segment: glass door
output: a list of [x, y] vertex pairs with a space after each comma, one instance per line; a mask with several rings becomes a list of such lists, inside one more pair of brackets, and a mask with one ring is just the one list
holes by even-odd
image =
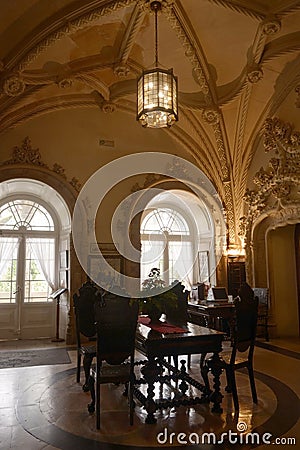
[[[54, 272], [55, 239], [27, 239], [23, 236], [17, 238], [0, 238], [0, 246], [6, 246], [6, 252], [4, 260], [1, 260], [0, 275], [0, 338], [4, 339], [50, 337], [54, 335], [55, 312], [53, 302], [49, 297], [52, 291], [52, 288], [47, 280], [43, 270], [46, 267], [52, 267]], [[38, 247], [44, 258], [41, 263], [36, 253]]]
[[55, 333], [55, 303], [49, 298], [56, 285], [55, 280], [55, 254], [56, 240], [53, 220], [48, 211], [41, 205], [29, 200], [16, 200], [7, 203], [0, 208], [0, 228], [2, 232], [0, 236], [0, 339], [25, 339], [43, 337], [52, 337]]

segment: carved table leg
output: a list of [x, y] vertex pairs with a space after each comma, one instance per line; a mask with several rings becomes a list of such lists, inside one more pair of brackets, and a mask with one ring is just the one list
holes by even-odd
[[218, 353], [216, 352], [215, 352], [212, 357], [207, 360], [207, 364], [213, 375], [213, 389], [214, 389], [210, 396], [210, 401], [213, 402], [212, 412], [218, 413], [222, 413], [223, 411], [221, 404], [223, 396], [220, 391], [220, 376], [222, 372], [223, 365]]
[[179, 379], [181, 379], [181, 381], [179, 385], [179, 388], [181, 392], [181, 395], [184, 396], [186, 395], [186, 391], [188, 390], [188, 385], [185, 380], [185, 377], [187, 374], [186, 370], [185, 365], [186, 362], [183, 360], [180, 361], [181, 365]]
[[209, 402], [209, 397], [212, 391], [211, 391], [209, 382], [208, 377], [209, 368], [205, 362], [206, 353], [202, 353], [200, 359], [200, 371], [202, 378], [204, 382], [205, 388], [204, 386], [202, 397], [203, 401]]
[[157, 376], [162, 373], [162, 369], [154, 358], [149, 358], [148, 362], [145, 365], [141, 370], [142, 373], [148, 385], [146, 401], [144, 406], [145, 406], [147, 413], [147, 417], [145, 423], [149, 424], [153, 424], [157, 422], [157, 419], [153, 416], [157, 408], [154, 399], [154, 383], [157, 379]]

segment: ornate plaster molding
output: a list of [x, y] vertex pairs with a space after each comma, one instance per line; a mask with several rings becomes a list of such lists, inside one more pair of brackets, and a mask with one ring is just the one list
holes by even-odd
[[224, 182], [225, 198], [225, 202], [226, 218], [228, 229], [228, 242], [229, 246], [239, 247], [239, 243], [237, 243], [236, 229], [235, 218], [232, 189], [230, 180], [229, 182]]
[[114, 112], [115, 112], [116, 108], [116, 105], [112, 102], [108, 102], [104, 101], [101, 110], [102, 108], [102, 111], [106, 114], [110, 114]]
[[262, 68], [258, 65], [255, 65], [248, 68], [247, 78], [249, 82], [253, 84], [258, 82], [259, 81], [263, 78], [263, 72]]
[[82, 9], [82, 13], [74, 19], [67, 16], [63, 20], [60, 18], [48, 26], [48, 31], [44, 29], [41, 34], [37, 34], [33, 39], [30, 39], [30, 44], [27, 45], [26, 50], [26, 54], [20, 58], [20, 54], [14, 58], [20, 60], [17, 62], [12, 60], [9, 65], [10, 69], [17, 65], [17, 70], [23, 71], [36, 57], [56, 41], [67, 35], [76, 31], [95, 21], [101, 17], [110, 14], [118, 9], [126, 7], [135, 2], [135, 0], [115, 0], [115, 1], [103, 6], [98, 7], [90, 11], [86, 11], [87, 9], [84, 5], [78, 10]]
[[3, 83], [3, 92], [7, 95], [11, 97], [15, 97], [18, 96], [24, 92], [26, 87], [24, 80], [21, 75], [17, 74], [12, 74], [6, 78]]
[[62, 89], [67, 89], [72, 87], [73, 83], [73, 80], [70, 76], [69, 78], [64, 78], [57, 81], [57, 85]]
[[25, 107], [21, 107], [2, 116], [0, 123], [0, 134], [6, 130], [24, 122], [34, 117], [53, 111], [75, 108], [95, 107], [98, 103], [92, 95], [88, 94], [84, 95], [73, 94], [66, 96], [57, 96], [47, 100], [46, 102], [43, 100], [36, 101]]
[[255, 9], [250, 7], [250, 5], [248, 1], [245, 5], [241, 2], [236, 2], [234, 3], [230, 1], [226, 0], [208, 0], [212, 3], [216, 3], [214, 4], [220, 5], [231, 10], [236, 11], [243, 14], [251, 17], [257, 19], [264, 19], [265, 15], [263, 12], [255, 10]]
[[[55, 173], [67, 181], [67, 177], [65, 173], [65, 169], [60, 165], [58, 163], [54, 163], [52, 169], [46, 164], [42, 161], [41, 153], [37, 147], [35, 150], [32, 146], [30, 138], [27, 135], [20, 146], [15, 146], [12, 152], [12, 158], [1, 163], [1, 166], [16, 165], [16, 164], [21, 165], [31, 165], [41, 167], [49, 170]], [[81, 189], [81, 185], [77, 179], [74, 176], [69, 182], [78, 193]]]
[[221, 165], [222, 177], [223, 180], [228, 180], [229, 178], [229, 173], [228, 162], [226, 156], [225, 146], [221, 125], [220, 120], [212, 124], [215, 137], [217, 146], [218, 154], [220, 161]]
[[171, 1], [169, 5], [162, 10], [165, 14], [172, 27], [175, 31], [178, 38], [182, 45], [185, 50], [185, 54], [190, 62], [193, 68], [193, 72], [198, 82], [200, 87], [200, 91], [205, 95], [208, 102], [211, 103], [209, 92], [210, 92], [209, 85], [209, 73], [205, 63], [205, 59], [201, 60], [201, 49], [195, 46], [195, 44], [191, 41], [188, 31], [189, 27], [185, 24], [185, 20], [178, 8], [176, 8], [176, 14], [175, 11], [176, 4]]
[[246, 254], [251, 258], [251, 253], [253, 233], [255, 227], [264, 218], [272, 215], [277, 217], [274, 226], [279, 226], [279, 223], [284, 223], [285, 217], [289, 217], [298, 211], [298, 218], [299, 220], [300, 198], [300, 132], [294, 130], [292, 125], [284, 122], [277, 118], [268, 118], [265, 122], [263, 130], [265, 152], [274, 152], [275, 156], [269, 159], [269, 165], [265, 170], [262, 166], [255, 175], [253, 180], [258, 188], [251, 190], [247, 189], [243, 199], [248, 205], [248, 214], [240, 218], [240, 235], [245, 239], [246, 249]]
[[218, 109], [214, 108], [205, 108], [202, 113], [202, 117], [205, 121], [207, 123], [211, 125], [215, 125], [215, 124], [219, 123], [220, 117], [220, 112]]
[[271, 17], [269, 17], [265, 19], [262, 23], [262, 28], [263, 34], [267, 35], [267, 36], [275, 34], [280, 31], [281, 27], [281, 21], [275, 16]]
[[[126, 64], [133, 46], [135, 42], [137, 36], [141, 28], [145, 15], [145, 2], [140, 0], [135, 7], [131, 16], [129, 23], [127, 27], [126, 33], [122, 40], [122, 43], [120, 48], [118, 57], [119, 63], [115, 69], [114, 72], [117, 76], [122, 77], [127, 76], [129, 72], [129, 68]], [[150, 8], [148, 9], [152, 12]]]
[[130, 69], [127, 65], [123, 63], [124, 64], [119, 64], [115, 65], [114, 70], [113, 70], [115, 75], [120, 78], [126, 78], [128, 75], [130, 71]]
[[[264, 129], [264, 143], [265, 151], [269, 152], [273, 150], [282, 157], [284, 156], [288, 157], [292, 154], [299, 158], [300, 156], [300, 131], [294, 131], [293, 127], [291, 124], [283, 122], [283, 121], [277, 118], [272, 119], [268, 118], [265, 122]], [[290, 163], [287, 160], [286, 163]]]

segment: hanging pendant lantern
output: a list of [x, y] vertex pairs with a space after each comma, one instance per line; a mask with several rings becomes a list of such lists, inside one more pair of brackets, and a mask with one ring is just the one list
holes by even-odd
[[150, 6], [155, 14], [155, 68], [143, 72], [139, 78], [137, 84], [137, 118], [144, 127], [155, 128], [169, 127], [178, 120], [178, 97], [177, 78], [173, 73], [173, 69], [165, 70], [158, 67], [158, 50], [157, 27], [157, 14], [161, 7], [160, 1], [153, 1]]

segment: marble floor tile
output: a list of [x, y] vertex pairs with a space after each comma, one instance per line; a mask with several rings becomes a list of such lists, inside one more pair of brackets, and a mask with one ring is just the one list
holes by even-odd
[[[254, 360], [256, 384], [259, 402], [253, 405], [247, 373], [237, 372], [237, 380], [240, 408], [238, 414], [234, 411], [231, 394], [225, 392], [226, 379], [223, 373], [221, 377], [223, 414], [213, 414], [208, 404], [201, 404], [187, 407], [167, 408], [156, 413], [157, 423], [152, 425], [145, 425], [146, 412], [137, 400], [135, 410], [133, 427], [129, 425], [127, 399], [122, 395], [124, 386], [108, 385], [101, 386], [101, 430], [96, 430], [95, 415], [90, 415], [87, 410], [87, 405], [90, 401], [90, 394], [82, 391], [82, 386], [76, 382], [76, 351], [72, 348], [68, 349], [72, 363], [53, 366], [45, 366], [5, 369], [0, 369], [0, 449], [11, 449], [33, 450], [37, 449], [86, 450], [98, 448], [102, 450], [117, 450], [121, 447], [136, 450], [157, 447], [181, 448], [177, 438], [181, 432], [189, 437], [213, 432], [218, 436], [243, 425], [246, 429], [245, 433], [257, 432], [261, 435], [267, 431], [281, 438], [296, 437], [300, 443], [299, 410], [299, 397], [300, 392], [299, 379], [300, 359], [263, 348], [256, 347]], [[14, 343], [0, 342], [0, 351], [4, 351], [23, 348], [47, 348], [54, 344], [47, 341], [34, 343], [30, 341]], [[175, 387], [171, 385], [164, 385], [163, 389], [156, 388], [155, 395], [173, 396]], [[199, 376], [199, 357], [192, 357], [191, 375], [196, 378]], [[228, 443], [219, 444], [214, 448], [231, 448]], [[288, 348], [288, 341], [283, 342], [281, 348]], [[292, 344], [291, 349], [295, 353], [298, 347]], [[263, 449], [268, 446], [262, 444], [258, 447]], [[189, 440], [185, 446], [191, 445]]]

